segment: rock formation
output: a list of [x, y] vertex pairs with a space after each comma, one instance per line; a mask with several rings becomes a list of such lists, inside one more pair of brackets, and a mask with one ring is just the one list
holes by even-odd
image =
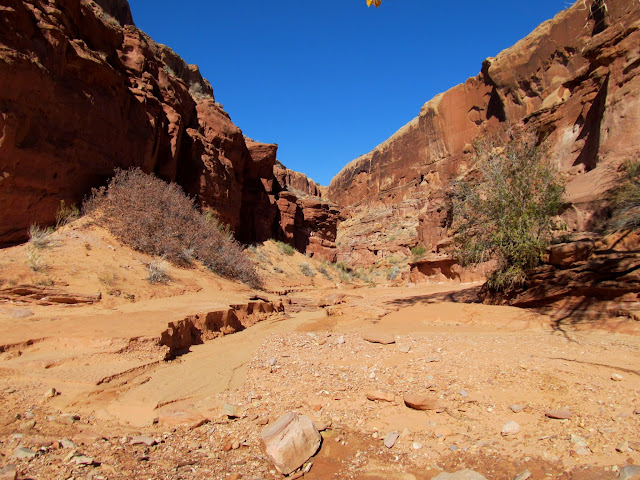
[[524, 287], [511, 292], [502, 297], [483, 289], [479, 297], [488, 303], [504, 303], [523, 308], [534, 308], [550, 315], [558, 327], [583, 320], [598, 320], [604, 318], [620, 316], [640, 320], [640, 302], [638, 296], [640, 289], [640, 276], [637, 271], [640, 266], [640, 236], [637, 232], [612, 234], [599, 239], [588, 236], [580, 236], [566, 243], [551, 246], [547, 258], [543, 264], [531, 272]]
[[[464, 176], [473, 169], [474, 143], [483, 138], [503, 138], [515, 128], [531, 129], [567, 182], [567, 208], [563, 218], [573, 231], [587, 231], [597, 224], [606, 208], [606, 194], [619, 175], [618, 168], [624, 161], [637, 157], [640, 143], [637, 133], [640, 122], [640, 4], [630, 0], [610, 0], [605, 9], [601, 0], [586, 3], [580, 1], [543, 24], [516, 45], [485, 61], [480, 74], [428, 101], [418, 116], [371, 152], [351, 162], [332, 181], [326, 195], [345, 209], [347, 219], [340, 228], [338, 258], [369, 265], [375, 259], [395, 253], [400, 224], [405, 235], [403, 250], [407, 253], [411, 247], [419, 244], [436, 253], [439, 242], [446, 238], [449, 216], [444, 199], [444, 190], [451, 181]], [[384, 218], [376, 228], [363, 233], [363, 225], [373, 212]]]
[[[70, 0], [46, 1], [0, 0], [2, 13], [0, 39], [0, 200], [4, 206], [0, 219], [0, 246], [25, 240], [31, 223], [52, 224], [61, 200], [77, 204], [95, 187], [105, 183], [116, 168], [137, 167], [179, 184], [205, 209], [210, 209], [245, 242], [260, 241], [277, 236], [301, 248], [311, 245], [312, 254], [331, 247], [335, 237], [335, 225], [326, 225], [339, 219], [326, 202], [293, 201], [305, 220], [293, 225], [306, 230], [283, 233], [289, 218], [281, 219], [276, 197], [289, 187], [311, 195], [319, 195], [321, 189], [302, 175], [275, 164], [277, 146], [248, 141], [215, 99], [211, 85], [201, 75], [196, 65], [188, 65], [168, 47], [157, 44], [134, 25], [127, 0]], [[316, 221], [321, 222], [319, 241], [310, 240]]]

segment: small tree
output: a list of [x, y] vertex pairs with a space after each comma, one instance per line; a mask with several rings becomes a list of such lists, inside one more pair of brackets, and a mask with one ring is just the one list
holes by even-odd
[[488, 287], [495, 291], [504, 291], [524, 283], [527, 271], [539, 264], [542, 255], [548, 247], [553, 226], [552, 217], [560, 212], [565, 185], [557, 179], [556, 171], [543, 158], [540, 151], [533, 142], [513, 142], [500, 148], [494, 147], [478, 152], [478, 162], [476, 172], [481, 178], [475, 182], [460, 182], [454, 189], [452, 196], [454, 219], [454, 235], [458, 256], [463, 265], [476, 264], [493, 259], [497, 259], [497, 269], [488, 276]]

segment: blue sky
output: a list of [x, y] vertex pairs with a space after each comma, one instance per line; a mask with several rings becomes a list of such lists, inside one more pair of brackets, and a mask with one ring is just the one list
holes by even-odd
[[367, 8], [364, 0], [220, 0], [206, 1], [130, 0], [134, 22], [157, 42], [168, 45], [188, 62], [197, 64], [213, 87], [216, 98], [246, 135], [259, 141], [279, 143], [278, 157], [287, 167], [303, 172], [324, 186], [348, 162], [372, 149], [417, 115], [424, 102], [479, 72], [483, 60], [500, 52], [528, 34], [538, 25], [570, 5], [563, 0], [459, 0], [455, 2], [428, 0], [384, 0], [380, 8]]

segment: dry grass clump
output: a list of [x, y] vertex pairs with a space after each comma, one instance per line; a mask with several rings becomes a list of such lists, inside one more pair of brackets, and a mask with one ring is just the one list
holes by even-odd
[[147, 281], [152, 284], [166, 284], [169, 280], [169, 276], [167, 272], [168, 269], [166, 263], [163, 259], [155, 259], [148, 264], [147, 265]]
[[316, 274], [309, 264], [305, 262], [301, 262], [299, 266], [300, 270], [305, 276], [310, 277], [314, 277]]
[[259, 278], [252, 262], [229, 232], [220, 226], [215, 219], [200, 212], [192, 201], [178, 185], [167, 183], [138, 169], [124, 171], [118, 169], [106, 188], [94, 189], [84, 205], [85, 212], [94, 215], [98, 223], [106, 228], [122, 241], [139, 251], [163, 258], [176, 265], [188, 266], [192, 258], [199, 260], [209, 269], [225, 277], [241, 281], [252, 286], [259, 286]]
[[50, 236], [53, 231], [52, 229], [48, 228], [41, 227], [36, 224], [32, 224], [29, 229], [29, 244], [33, 247], [39, 249], [46, 248], [50, 248], [52, 240]]

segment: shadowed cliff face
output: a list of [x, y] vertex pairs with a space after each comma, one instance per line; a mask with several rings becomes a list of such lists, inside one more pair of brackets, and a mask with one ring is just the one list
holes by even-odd
[[[514, 46], [485, 61], [480, 74], [427, 102], [418, 116], [371, 152], [351, 162], [331, 181], [327, 196], [346, 209], [351, 220], [343, 223], [338, 234], [341, 246], [338, 250], [339, 258], [367, 264], [400, 250], [406, 253], [411, 246], [421, 244], [436, 252], [438, 243], [447, 237], [448, 214], [444, 201], [444, 191], [452, 180], [463, 177], [473, 169], [474, 142], [482, 138], [504, 138], [509, 132], [519, 128], [533, 129], [550, 157], [567, 181], [567, 199], [571, 206], [565, 214], [566, 223], [574, 230], [591, 230], [605, 204], [602, 200], [617, 178], [619, 165], [640, 152], [640, 48], [640, 6], [633, 0], [612, 0], [608, 2], [608, 13], [604, 18], [600, 2], [579, 2], [542, 25]], [[378, 212], [379, 227], [368, 233], [361, 222], [373, 213]], [[402, 224], [403, 246], [389, 240], [397, 237]]]
[[[25, 240], [28, 227], [33, 223], [52, 224], [61, 200], [77, 204], [95, 187], [105, 183], [116, 168], [139, 167], [168, 181], [176, 181], [205, 209], [210, 209], [245, 242], [262, 241], [272, 237], [281, 237], [295, 243], [284, 232], [276, 200], [290, 178], [303, 185], [307, 177], [284, 169], [286, 178], [273, 176], [277, 146], [246, 141], [241, 131], [215, 101], [211, 84], [202, 78], [197, 66], [187, 64], [168, 47], [157, 44], [134, 26], [127, 0], [56, 0], [0, 0], [0, 195], [0, 246]], [[295, 232], [300, 244], [309, 244], [310, 232]], [[319, 192], [315, 187], [308, 189], [313, 196]]]

